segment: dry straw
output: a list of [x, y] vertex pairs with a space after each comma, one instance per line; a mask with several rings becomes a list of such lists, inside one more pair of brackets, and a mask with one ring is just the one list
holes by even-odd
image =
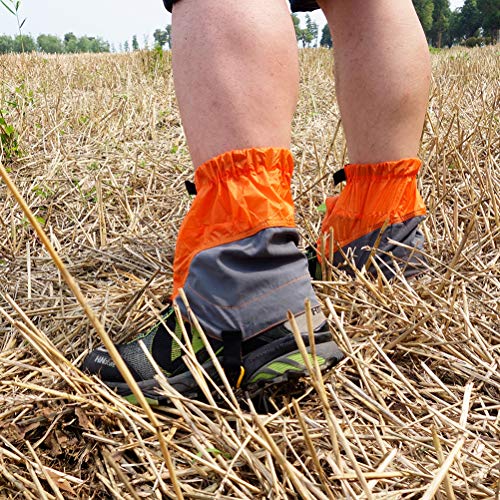
[[[499, 497], [500, 401], [499, 351], [500, 217], [498, 50], [494, 48], [444, 51], [433, 56], [434, 78], [421, 150], [424, 163], [419, 183], [430, 213], [425, 225], [429, 270], [426, 276], [409, 283], [400, 276], [390, 283], [358, 273], [354, 279], [325, 265], [325, 281], [314, 282], [331, 324], [334, 337], [348, 357], [332, 372], [321, 374], [313, 363], [297, 393], [272, 394], [265, 414], [242, 394], [219, 395], [187, 349], [185, 359], [206, 393], [206, 402], [187, 401], [163, 380], [159, 381], [173, 403], [169, 408], [134, 407], [114, 395], [98, 379], [90, 379], [75, 368], [87, 352], [109, 336], [114, 341], [129, 339], [156, 321], [171, 289], [171, 267], [176, 231], [191, 201], [182, 184], [192, 173], [173, 93], [170, 61], [149, 54], [54, 56], [1, 56], [0, 108], [17, 132], [23, 154], [10, 159], [2, 144], [3, 179], [12, 178], [12, 186], [0, 185], [0, 497], [39, 498], [258, 498], [491, 499]], [[315, 208], [333, 191], [331, 173], [346, 161], [346, 147], [334, 99], [331, 54], [323, 50], [301, 51], [301, 97], [294, 123], [295, 176], [293, 185], [298, 220], [305, 242], [316, 241], [321, 217]], [[77, 282], [81, 295], [76, 294], [69, 275]], [[38, 224], [47, 238], [42, 246]]]

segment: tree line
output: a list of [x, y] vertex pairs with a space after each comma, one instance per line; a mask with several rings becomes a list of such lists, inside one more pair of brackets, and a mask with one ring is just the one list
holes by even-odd
[[449, 0], [412, 0], [430, 46], [439, 48], [444, 46], [461, 45], [473, 46], [497, 43], [500, 39], [500, 0], [465, 0], [462, 7], [451, 11]]
[[[444, 46], [460, 45], [473, 46], [500, 43], [500, 0], [465, 0], [463, 6], [452, 11], [449, 0], [412, 0], [416, 11], [430, 46], [440, 48]], [[37, 51], [51, 54], [64, 53], [87, 53], [110, 52], [111, 48], [109, 43], [101, 38], [88, 36], [77, 37], [71, 32], [65, 34], [62, 39], [55, 35], [41, 34], [35, 39], [32, 35], [21, 34], [14, 36], [0, 35], [0, 53], [16, 53]], [[323, 26], [320, 37], [318, 24], [307, 14], [305, 18], [305, 26], [301, 27], [301, 19], [295, 14], [291, 14], [297, 41], [302, 47], [332, 47], [333, 43], [328, 25]], [[155, 47], [160, 49], [172, 47], [172, 28], [170, 24], [163, 29], [157, 29], [153, 34]], [[121, 51], [139, 50], [139, 44], [134, 34], [131, 44], [127, 41], [119, 47]]]
[[[438, 48], [455, 45], [478, 46], [500, 42], [500, 0], [465, 0], [463, 6], [452, 11], [449, 0], [413, 0], [414, 6], [430, 46]], [[296, 15], [292, 15], [297, 39], [304, 46], [316, 46], [318, 33], [317, 25], [306, 15], [306, 28], [300, 28], [300, 20]], [[332, 47], [332, 40], [328, 25], [324, 25], [320, 42], [320, 46]]]
[[62, 39], [55, 35], [41, 34], [35, 39], [32, 35], [22, 34], [14, 36], [4, 35], [0, 35], [0, 53], [15, 53], [32, 52], [36, 51], [50, 54], [73, 53], [93, 53], [110, 52], [110, 44], [99, 37], [85, 36], [77, 37], [71, 32], [65, 34]]

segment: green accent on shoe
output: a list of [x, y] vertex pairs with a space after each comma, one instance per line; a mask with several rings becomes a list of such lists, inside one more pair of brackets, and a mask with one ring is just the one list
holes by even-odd
[[292, 365], [283, 361], [276, 361], [267, 366], [267, 369], [272, 370], [278, 374], [282, 374], [288, 371], [300, 371], [304, 369], [304, 366], [300, 366]]
[[175, 329], [174, 334], [175, 332], [175, 338], [172, 339], [171, 354], [171, 361], [174, 362], [182, 353], [181, 344], [182, 340], [182, 336], [183, 336], [181, 327], [179, 323], [176, 323]]
[[[136, 397], [133, 393], [129, 395], [125, 396], [122, 397], [132, 404], [137, 406], [139, 405]], [[145, 397], [146, 402], [151, 406], [158, 406], [159, 402], [158, 401], [148, 397]]]
[[[298, 363], [302, 363], [305, 367], [305, 363], [301, 353], [296, 353], [289, 356], [287, 356], [287, 358]], [[326, 361], [324, 357], [319, 356], [315, 356], [316, 360], [319, 366], [323, 365]], [[311, 364], [312, 366], [314, 363], [314, 356], [310, 353], [308, 353], [308, 357]]]
[[[260, 380], [270, 380], [287, 372], [298, 372], [307, 370], [301, 352], [290, 355], [283, 359], [271, 363], [264, 368], [265, 371], [261, 371], [251, 379], [251, 383], [257, 382]], [[326, 363], [326, 359], [320, 356], [316, 356], [316, 360], [319, 367]], [[308, 352], [308, 356], [311, 364], [314, 364], [314, 358], [312, 354]], [[286, 359], [290, 360], [293, 364], [286, 362]]]
[[[144, 332], [144, 333], [140, 334], [128, 343], [132, 343], [142, 339], [146, 337], [157, 330], [159, 326], [159, 322], [152, 327]], [[175, 310], [171, 309], [167, 311], [167, 313], [163, 316], [162, 320], [166, 323], [167, 320]]]
[[250, 380], [250, 383], [254, 383], [259, 381], [262, 380], [268, 380], [272, 379], [276, 377], [276, 374], [274, 373], [260, 372], [254, 377]]
[[193, 350], [196, 355], [201, 349], [205, 348], [203, 340], [200, 335], [198, 331], [193, 326], [192, 331], [192, 338], [191, 342], [193, 349]]
[[[283, 323], [266, 331], [241, 346], [241, 357], [240, 364], [248, 374], [248, 380], [242, 379], [241, 388], [253, 391], [262, 391], [267, 386], [293, 381], [308, 373], [302, 356], [286, 323]], [[163, 317], [163, 321], [140, 337], [162, 369], [172, 387], [188, 398], [199, 398], [200, 391], [197, 381], [183, 361], [184, 339], [182, 324], [177, 324], [175, 315], [169, 311]], [[118, 346], [120, 354], [131, 370], [150, 406], [164, 405], [169, 398], [160, 392], [161, 386], [156, 378], [157, 371], [147, 359], [136, 340], [131, 343]], [[105, 347], [99, 347], [87, 355], [82, 367], [87, 373], [98, 374], [107, 385], [133, 404], [137, 405], [137, 399], [118, 372]], [[310, 361], [324, 368], [338, 363], [344, 356], [332, 339], [319, 307], [314, 310], [316, 354], [314, 360], [312, 354], [308, 353]], [[220, 379], [212, 359], [209, 356], [199, 331], [186, 324], [186, 331], [189, 337], [189, 350], [196, 353], [198, 361], [212, 380], [220, 386]], [[223, 341], [208, 337], [211, 346], [220, 362], [224, 362], [224, 353], [227, 346]], [[303, 337], [307, 342], [307, 337], [303, 333]]]

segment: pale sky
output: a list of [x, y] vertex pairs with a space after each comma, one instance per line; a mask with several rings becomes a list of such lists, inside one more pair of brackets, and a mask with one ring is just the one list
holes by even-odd
[[[149, 36], [150, 45], [153, 42], [152, 33], [158, 28], [163, 28], [172, 21], [170, 14], [164, 9], [162, 0], [115, 0], [21, 0], [21, 17], [27, 19], [22, 31], [37, 36], [41, 33], [62, 36], [68, 32], [73, 32], [77, 35], [99, 36], [113, 44], [117, 50], [125, 40], [130, 40], [135, 33], [141, 46], [143, 46], [145, 36]], [[0, 5], [0, 34], [16, 35], [17, 27], [15, 18]], [[316, 11], [311, 15], [321, 28], [326, 22], [324, 17], [320, 11]], [[455, 9], [463, 4], [463, 0], [451, 0], [451, 8]]]

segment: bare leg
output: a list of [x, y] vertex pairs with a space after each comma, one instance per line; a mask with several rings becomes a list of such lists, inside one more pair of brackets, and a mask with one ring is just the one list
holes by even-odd
[[314, 306], [319, 305], [309, 278], [306, 260], [297, 248], [298, 236], [294, 221], [294, 211], [290, 185], [293, 163], [290, 151], [291, 124], [298, 93], [298, 67], [297, 46], [293, 26], [285, 0], [182, 0], [175, 4], [173, 10], [173, 64], [176, 93], [191, 155], [196, 170], [195, 181], [198, 193], [179, 231], [174, 262], [174, 297], [186, 319], [187, 314], [177, 292], [182, 288], [206, 332], [215, 337], [226, 331], [241, 331], [244, 341], [285, 321], [288, 309], [299, 315], [304, 311], [304, 299], [308, 298]]
[[290, 144], [291, 122], [296, 104], [298, 89], [298, 68], [297, 47], [291, 20], [285, 0], [206, 0], [202, 2], [194, 0], [183, 0], [174, 5], [173, 16], [173, 62], [175, 86], [183, 123], [193, 162], [196, 167], [213, 157], [230, 150], [268, 146], [288, 148]]
[[[284, 0], [183, 0], [174, 6], [174, 78], [182, 119], [194, 165], [197, 193], [179, 231], [174, 262], [174, 299], [187, 323], [190, 317], [180, 291], [181, 287], [220, 360], [229, 383], [234, 386], [260, 390], [261, 383], [272, 384], [307, 374], [306, 363], [301, 360], [286, 318], [289, 310], [295, 315], [304, 339], [308, 339], [307, 326], [312, 323], [315, 335], [314, 350], [308, 345], [309, 356], [318, 355], [315, 365], [327, 368], [339, 362], [344, 356], [334, 342], [312, 286], [305, 258], [298, 249], [290, 184], [294, 162], [289, 150], [291, 122], [296, 103], [298, 82], [297, 48], [292, 23]], [[202, 391], [183, 360], [178, 342], [172, 339], [171, 331], [178, 332], [178, 324], [172, 308], [168, 308], [163, 322], [141, 338], [161, 368], [168, 374], [170, 384], [187, 397], [195, 397]], [[120, 353], [139, 381], [145, 397], [162, 404], [154, 377], [155, 369], [145, 361], [139, 343], [133, 342], [120, 347]], [[128, 397], [131, 393], [106, 350], [101, 348], [91, 352], [83, 364], [86, 371], [99, 374], [108, 385]], [[189, 328], [193, 350], [210, 373], [216, 374], [197, 331]], [[305, 315], [304, 299], [312, 305], [310, 318]]]
[[[420, 165], [417, 155], [428, 99], [430, 75], [429, 55], [426, 41], [411, 0], [319, 0], [327, 18], [334, 42], [336, 90], [347, 141], [350, 163], [346, 168], [347, 184], [339, 196], [327, 199], [327, 211], [322, 227], [325, 248], [329, 248], [329, 238], [333, 233], [335, 246], [353, 254], [355, 266], [359, 269], [376, 261], [379, 268], [389, 278], [393, 276], [394, 258], [407, 277], [421, 272], [424, 264], [419, 252], [423, 245], [423, 236], [417, 227], [426, 213], [424, 203], [418, 192], [416, 178]], [[344, 259], [342, 252], [334, 252], [333, 264], [343, 265]], [[365, 249], [376, 246], [377, 250], [376, 258], [369, 260], [371, 252]]]
[[429, 54], [425, 37], [414, 9], [411, 0], [321, 0], [320, 4], [325, 12], [334, 41], [336, 88], [351, 163], [374, 163], [417, 156], [428, 99], [430, 75]]

